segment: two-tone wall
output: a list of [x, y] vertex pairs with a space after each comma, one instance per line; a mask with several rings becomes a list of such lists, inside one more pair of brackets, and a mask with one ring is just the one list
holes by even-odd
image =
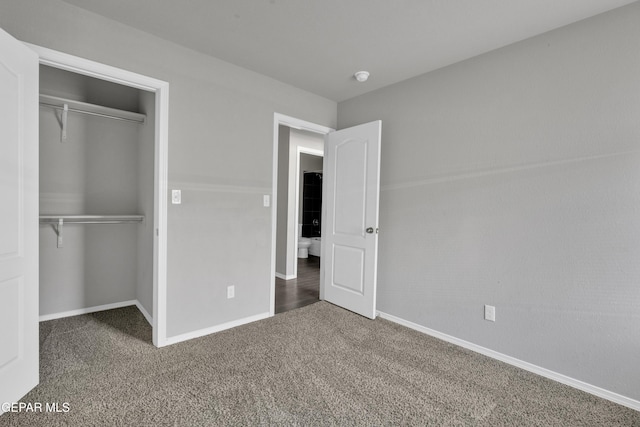
[[[413, 323], [633, 399], [640, 400], [640, 80], [640, 3], [622, 8], [344, 102], [338, 105], [339, 129], [380, 118], [383, 122], [378, 279], [378, 310]], [[483, 320], [483, 304], [496, 306], [496, 323]]]
[[[128, 70], [169, 82], [169, 189], [182, 189], [182, 205], [168, 205], [167, 336], [178, 340], [187, 334], [269, 313], [271, 277], [271, 208], [263, 207], [263, 195], [271, 194], [274, 112], [332, 127], [336, 124], [336, 103], [256, 73], [166, 41], [57, 0], [43, 2], [35, 0], [1, 0], [0, 5], [0, 27], [20, 40]], [[235, 285], [235, 299], [226, 299], [226, 288]]]
[[[58, 1], [0, 0], [0, 26], [19, 39], [170, 82], [169, 187], [183, 190], [182, 205], [168, 205], [168, 336], [173, 338], [269, 312], [271, 273], [271, 209], [262, 206], [263, 195], [271, 192], [274, 112], [340, 129], [380, 118], [383, 123], [380, 217], [378, 310], [636, 400], [640, 399], [640, 262], [640, 146], [640, 6], [639, 2], [339, 104], [258, 74], [190, 50]], [[496, 306], [496, 323], [483, 320], [483, 304]], [[226, 287], [236, 286], [236, 298], [227, 300]]]

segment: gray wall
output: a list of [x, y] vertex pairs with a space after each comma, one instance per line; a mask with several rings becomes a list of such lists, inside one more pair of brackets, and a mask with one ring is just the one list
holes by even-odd
[[[58, 0], [44, 2], [36, 0], [0, 0], [0, 26], [18, 39], [167, 81], [170, 85], [169, 138], [169, 187], [183, 189], [181, 205], [168, 205], [168, 303], [167, 332], [169, 337], [268, 312], [271, 277], [271, 209], [262, 206], [262, 195], [271, 193], [274, 112], [332, 127], [336, 125], [336, 103], [258, 74], [179, 46], [85, 11]], [[226, 299], [226, 287], [235, 284], [235, 299]]]
[[[640, 197], [640, 3], [634, 4], [339, 104], [339, 129], [380, 118], [383, 122], [381, 179], [378, 310], [634, 399], [640, 399], [640, 286]], [[483, 320], [483, 304], [496, 306], [496, 323]]]
[[[60, 112], [48, 107], [40, 107], [40, 213], [48, 214], [136, 214], [138, 189], [138, 125], [129, 123], [73, 113], [69, 113], [67, 139], [61, 143]], [[45, 315], [136, 299], [137, 276], [137, 224], [120, 225], [67, 225], [63, 227], [64, 246], [57, 249], [56, 236], [50, 225], [40, 226], [40, 314]], [[138, 91], [48, 67], [42, 66], [40, 73], [40, 92], [131, 111], [137, 111]]]
[[[640, 173], [637, 143], [640, 136], [640, 55], [639, 3], [343, 103], [339, 105], [340, 128], [376, 119], [383, 119], [382, 183], [380, 227], [379, 310], [636, 399], [640, 398], [640, 368], [636, 361], [640, 340], [638, 325], [640, 232], [637, 220]], [[0, 26], [19, 39], [165, 80], [170, 83], [169, 186], [183, 189], [183, 204], [169, 207], [168, 334], [172, 336], [268, 311], [270, 272], [270, 209], [262, 208], [262, 194], [270, 193], [273, 116], [274, 111], [332, 127], [337, 123], [335, 103], [249, 71], [178, 46], [58, 1], [0, 0]], [[482, 321], [482, 304], [496, 305], [497, 323]], [[236, 284], [236, 298], [228, 301], [224, 294], [228, 285]]]

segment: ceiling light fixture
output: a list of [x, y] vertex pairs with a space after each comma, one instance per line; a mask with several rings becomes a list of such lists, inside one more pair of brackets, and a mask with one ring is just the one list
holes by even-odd
[[368, 80], [370, 73], [366, 71], [359, 71], [355, 73], [354, 76], [358, 82], [364, 82]]

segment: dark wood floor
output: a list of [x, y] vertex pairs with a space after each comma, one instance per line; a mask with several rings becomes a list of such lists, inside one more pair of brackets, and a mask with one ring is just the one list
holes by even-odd
[[275, 314], [280, 313], [305, 306], [313, 303], [319, 301], [320, 257], [310, 256], [306, 259], [298, 258], [298, 264], [297, 279], [285, 280], [276, 277]]

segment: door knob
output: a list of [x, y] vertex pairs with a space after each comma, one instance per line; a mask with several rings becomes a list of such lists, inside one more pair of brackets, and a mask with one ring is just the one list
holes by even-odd
[[366, 233], [371, 234], [372, 234], [374, 233], [374, 229], [371, 227], [370, 227], [366, 229]]

